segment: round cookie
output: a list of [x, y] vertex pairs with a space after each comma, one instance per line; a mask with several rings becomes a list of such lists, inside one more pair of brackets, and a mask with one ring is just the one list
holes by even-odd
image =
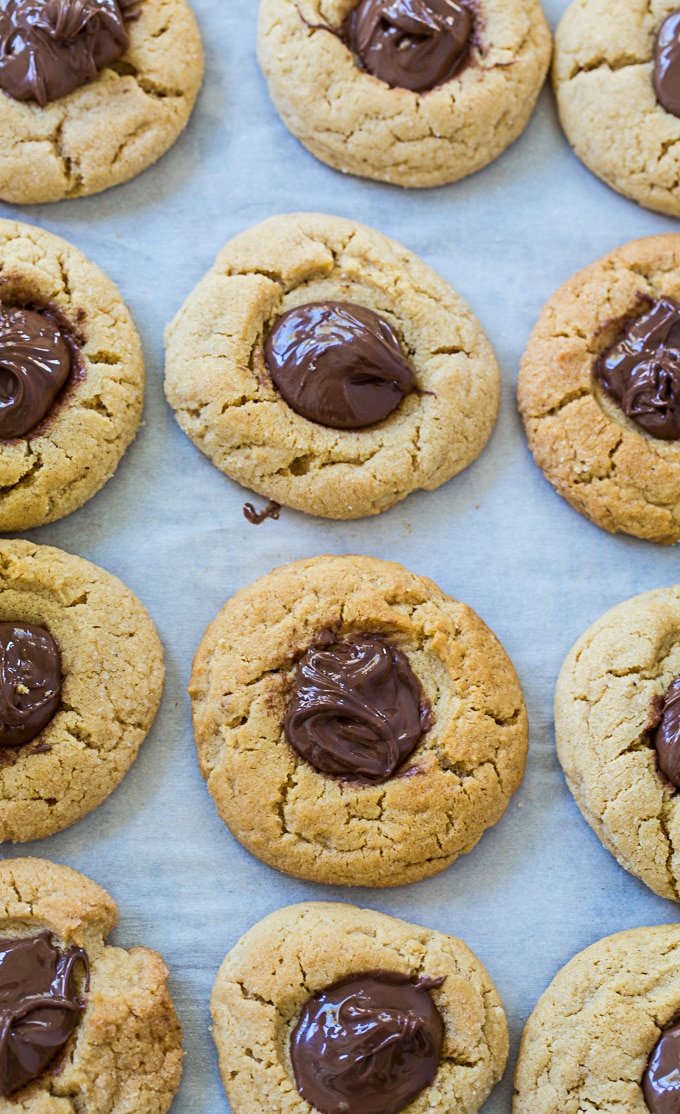
[[228, 954], [218, 972], [212, 995], [213, 1035], [218, 1051], [222, 1078], [234, 1114], [306, 1114], [313, 1109], [296, 1090], [288, 1044], [297, 1018], [309, 996], [354, 974], [375, 971], [398, 972], [410, 978], [446, 976], [442, 985], [430, 992], [444, 1022], [444, 1041], [435, 1081], [408, 1106], [409, 1114], [449, 1114], [452, 1110], [475, 1114], [503, 1073], [509, 1046], [503, 1007], [485, 968], [461, 940], [378, 913], [346, 904], [312, 902], [278, 910], [253, 927]]
[[[23, 436], [0, 439], [0, 531], [25, 530], [58, 519], [72, 512], [94, 495], [111, 476], [136, 433], [141, 418], [144, 392], [144, 365], [139, 337], [118, 289], [106, 275], [71, 244], [41, 229], [8, 220], [0, 220], [0, 306], [44, 306], [59, 319], [78, 355], [65, 386], [43, 420]], [[0, 328], [0, 369], [7, 351]]]
[[[144, 947], [124, 948], [107, 946], [104, 941], [118, 921], [118, 911], [111, 897], [99, 886], [75, 870], [37, 858], [18, 858], [0, 862], [0, 937], [4, 946], [10, 941], [42, 936], [63, 955], [70, 948], [80, 956], [74, 969], [75, 1003], [85, 1001], [84, 1009], [77, 1007], [74, 1032], [49, 1066], [33, 1080], [8, 1094], [6, 1084], [21, 1084], [16, 1056], [33, 1043], [23, 1024], [21, 1039], [4, 1043], [0, 1075], [0, 1114], [70, 1114], [79, 1107], [95, 1114], [165, 1114], [179, 1086], [182, 1068], [181, 1029], [168, 991], [166, 966], [159, 954]], [[3, 945], [0, 961], [0, 984], [3, 989], [2, 1017], [4, 1029], [13, 992], [11, 957]], [[30, 959], [22, 961], [22, 975], [35, 976]], [[86, 984], [83, 951], [89, 966], [89, 991]], [[61, 1012], [55, 1008], [47, 1015], [48, 1022]]]
[[[199, 764], [218, 811], [234, 836], [258, 858], [282, 871], [314, 881], [344, 885], [395, 886], [437, 874], [475, 846], [485, 829], [498, 822], [523, 775], [527, 746], [527, 720], [522, 694], [513, 666], [494, 635], [471, 609], [445, 595], [431, 580], [413, 575], [398, 564], [369, 557], [328, 556], [299, 561], [278, 569], [235, 594], [207, 630], [195, 657], [190, 687]], [[404, 654], [421, 687], [431, 723], [410, 755], [379, 783], [321, 772], [289, 744], [283, 723], [296, 680], [296, 664], [329, 631], [339, 643], [363, 633], [382, 637]]]
[[[628, 325], [661, 299], [680, 301], [680, 235], [669, 233], [630, 242], [574, 275], [547, 301], [521, 360], [518, 399], [531, 452], [548, 480], [572, 506], [605, 530], [630, 534], [667, 545], [680, 540], [680, 441], [660, 439], [625, 414], [621, 406], [603, 390], [594, 373], [597, 364], [617, 341]], [[680, 379], [669, 385], [671, 410], [680, 409]], [[667, 368], [660, 366], [657, 386], [666, 389], [663, 379], [677, 374], [673, 356]]]
[[615, 0], [572, 0], [556, 31], [553, 79], [562, 126], [577, 155], [590, 170], [614, 189], [648, 208], [680, 217], [680, 118], [662, 106], [656, 95], [654, 80], [656, 38], [665, 19], [679, 8], [676, 0]]
[[202, 80], [203, 60], [200, 38], [194, 15], [186, 0], [141, 0], [125, 23], [130, 45], [121, 59], [102, 69], [94, 80], [42, 106], [34, 100], [19, 101], [0, 90], [0, 134], [3, 138], [0, 160], [0, 199], [20, 204], [48, 202], [95, 193], [130, 179], [151, 165], [172, 145], [187, 123]]
[[538, 1002], [525, 1027], [516, 1069], [513, 1114], [576, 1114], [588, 1110], [620, 1110], [630, 1114], [650, 1114], [643, 1093], [642, 1084], [648, 1061], [662, 1033], [677, 1016], [680, 1006], [680, 925], [664, 925], [628, 930], [601, 940], [577, 955], [561, 969]]
[[[295, 214], [272, 218], [233, 239], [218, 256], [213, 269], [197, 286], [166, 331], [166, 394], [181, 427], [214, 464], [233, 479], [279, 503], [325, 517], [351, 519], [384, 511], [416, 489], [434, 489], [468, 466], [483, 449], [495, 423], [499, 404], [499, 374], [495, 356], [475, 316], [445, 281], [401, 245], [354, 221], [316, 214]], [[416, 386], [387, 418], [363, 429], [332, 429], [302, 416], [287, 403], [271, 381], [263, 350], [264, 339], [275, 321], [292, 308], [329, 299], [365, 307], [378, 313], [395, 331], [415, 373]]]
[[586, 821], [622, 865], [662, 896], [678, 901], [680, 892], [680, 798], [676, 789], [660, 771], [653, 734], [659, 722], [663, 699], [674, 679], [680, 676], [680, 586], [652, 591], [633, 598], [610, 610], [584, 633], [567, 656], [560, 672], [555, 695], [555, 723], [558, 755], [574, 798]]
[[140, 601], [115, 577], [87, 561], [54, 548], [21, 541], [0, 541], [0, 623], [33, 624], [48, 630], [58, 645], [61, 662], [62, 688], [58, 711], [38, 737], [22, 746], [4, 746], [0, 732], [0, 839], [24, 842], [62, 830], [98, 806], [123, 779], [152, 723], [161, 698], [164, 677], [163, 650], [152, 622]]
[[[408, 187], [431, 187], [458, 180], [488, 164], [519, 136], [529, 119], [549, 66], [551, 37], [538, 0], [490, 0], [468, 5], [474, 16], [468, 57], [457, 74], [431, 90], [419, 93], [403, 87], [394, 87], [361, 68], [339, 33], [349, 14], [357, 8], [358, 0], [261, 0], [258, 37], [258, 57], [276, 108], [289, 130], [319, 159], [339, 170]], [[412, 17], [420, 5], [403, 4], [397, 18]]]

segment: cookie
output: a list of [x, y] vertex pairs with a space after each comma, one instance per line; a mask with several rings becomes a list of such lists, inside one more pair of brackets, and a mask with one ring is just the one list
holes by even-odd
[[289, 130], [320, 160], [341, 171], [410, 187], [431, 187], [461, 179], [495, 160], [525, 129], [546, 75], [551, 51], [550, 34], [538, 0], [486, 0], [481, 4], [452, 0], [402, 0], [390, 4], [380, 0], [261, 0], [258, 36], [258, 57], [275, 107]]
[[275, 502], [329, 518], [358, 518], [386, 510], [415, 489], [434, 489], [468, 466], [483, 449], [495, 423], [499, 404], [499, 373], [494, 353], [469, 308], [445, 281], [401, 245], [354, 221], [316, 214], [295, 214], [272, 218], [233, 239], [218, 256], [212, 271], [199, 283], [166, 331], [166, 394], [179, 423], [195, 444], [227, 475]]
[[[461, 940], [372, 911], [345, 904], [313, 902], [282, 908], [254, 926], [228, 954], [218, 972], [212, 995], [213, 1035], [218, 1051], [222, 1079], [234, 1114], [304, 1114], [313, 1108], [327, 1114], [350, 1109], [357, 1114], [395, 1114], [406, 1107], [413, 1114], [477, 1111], [503, 1073], [508, 1051], [507, 1027], [501, 1002], [485, 968]], [[342, 1011], [326, 1011], [338, 1024], [327, 1023], [325, 1050], [306, 1021], [324, 1008], [323, 998], [343, 1002]]]
[[152, 723], [161, 698], [164, 674], [162, 648], [151, 619], [139, 600], [116, 578], [91, 563], [53, 548], [22, 541], [0, 541], [0, 840], [29, 841], [62, 830], [98, 806], [123, 779]]
[[607, 0], [574, 0], [566, 11], [556, 31], [553, 77], [561, 124], [577, 156], [595, 174], [619, 192], [647, 208], [680, 217], [680, 47], [676, 0], [659, 0], [652, 5], [643, 0], [617, 0], [614, 10]]
[[96, 1114], [162, 1114], [169, 1108], [180, 1081], [182, 1066], [181, 1029], [167, 988], [168, 971], [160, 955], [144, 947], [124, 948], [107, 946], [104, 941], [118, 921], [118, 911], [112, 898], [99, 886], [75, 870], [38, 858], [19, 858], [0, 862], [0, 1013], [3, 1035], [3, 1055], [0, 1061], [0, 1114], [70, 1114], [77, 1108]]
[[577, 955], [560, 970], [536, 1006], [524, 1029], [516, 1071], [513, 1114], [577, 1114], [582, 1111], [624, 1111], [628, 1114], [662, 1114], [673, 1109], [673, 1083], [676, 1089], [680, 1057], [674, 1053], [674, 1080], [668, 1063], [669, 1078], [665, 1088], [653, 1064], [661, 1040], [667, 1045], [666, 1032], [677, 1018], [680, 1001], [680, 925], [662, 925], [633, 929], [602, 939]]
[[0, 219], [0, 364], [5, 382], [0, 403], [0, 531], [24, 530], [56, 520], [74, 511], [95, 494], [112, 475], [136, 432], [141, 418], [144, 392], [144, 364], [139, 337], [118, 289], [108, 277], [71, 244], [36, 227]]
[[667, 545], [680, 538], [680, 235], [669, 233], [630, 242], [570, 278], [545, 305], [521, 361], [518, 398], [531, 452], [548, 480], [572, 506], [605, 530], [630, 534]]
[[680, 675], [680, 586], [648, 592], [614, 607], [584, 633], [567, 656], [560, 672], [555, 697], [555, 720], [558, 754], [569, 786], [585, 819], [621, 864], [661, 896], [680, 900], [680, 801], [676, 783], [680, 783], [680, 772], [675, 765], [680, 726], [677, 716], [677, 679]]
[[392, 563], [369, 557], [325, 556], [285, 565], [238, 592], [210, 625], [196, 654], [190, 688], [199, 765], [218, 811], [234, 836], [258, 858], [282, 871], [317, 882], [378, 887], [400, 885], [437, 874], [475, 846], [485, 829], [498, 822], [523, 775], [527, 745], [527, 720], [522, 694], [513, 666], [494, 635], [471, 609], [445, 595], [433, 582]]
[[[4, 0], [0, 17], [0, 134], [3, 138], [0, 160], [0, 199], [20, 204], [49, 202], [95, 193], [130, 179], [151, 165], [174, 143], [187, 122], [202, 80], [203, 60], [200, 38], [193, 12], [184, 0], [55, 0]], [[42, 10], [40, 25], [36, 25], [35, 6]]]

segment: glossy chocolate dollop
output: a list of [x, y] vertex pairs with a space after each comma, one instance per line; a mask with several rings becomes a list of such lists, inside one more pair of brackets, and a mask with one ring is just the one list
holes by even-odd
[[676, 1114], [680, 1109], [680, 1024], [675, 1024], [664, 1032], [652, 1052], [642, 1082], [642, 1088], [645, 1101], [651, 1114]]
[[284, 720], [284, 732], [292, 747], [315, 768], [325, 774], [346, 776], [373, 784], [385, 782], [408, 756], [432, 724], [431, 713], [420, 684], [403, 653], [381, 635], [357, 635], [339, 642], [331, 632], [324, 632], [298, 662], [295, 685]]
[[55, 640], [45, 628], [25, 624], [0, 623], [0, 747], [19, 747], [35, 738], [47, 725], [59, 708], [61, 691], [60, 654]]
[[626, 415], [654, 437], [665, 440], [676, 440], [680, 438], [680, 306], [670, 299], [665, 298], [654, 302], [649, 310], [628, 324], [617, 341], [596, 363], [594, 374], [602, 389], [616, 401]]
[[653, 83], [657, 99], [664, 109], [675, 116], [680, 116], [680, 9], [677, 9], [664, 20], [658, 31], [655, 44]]
[[445, 978], [412, 981], [405, 975], [395, 972], [377, 970], [354, 976], [329, 987], [310, 998], [304, 1006], [291, 1037], [290, 1051], [296, 1085], [301, 1096], [323, 1114], [397, 1114], [435, 1079], [440, 1059], [444, 1029], [442, 1018], [428, 990], [441, 986]]
[[26, 435], [43, 420], [69, 376], [72, 365], [72, 350], [68, 340], [56, 321], [48, 312], [0, 305], [0, 439], [9, 439]]
[[122, 57], [129, 45], [129, 37], [124, 25], [124, 13], [140, 0], [0, 0], [0, 87], [12, 98], [20, 101], [35, 100], [41, 106], [67, 94], [95, 78], [102, 69]]
[[657, 754], [659, 767], [671, 783], [680, 789], [680, 677], [672, 682], [662, 699], [659, 709], [660, 718], [654, 736], [654, 744]]
[[49, 931], [35, 937], [15, 939], [0, 939], [0, 1095], [9, 1096], [41, 1075], [64, 1047], [74, 1030], [85, 1003], [76, 995], [74, 968], [79, 961], [84, 965], [86, 976], [85, 990], [89, 989], [89, 966], [87, 954], [83, 949], [74, 945], [62, 952], [53, 945]]
[[272, 379], [286, 402], [299, 414], [326, 427], [344, 429], [360, 429], [381, 421], [394, 411], [404, 395], [416, 389], [416, 378], [413, 368], [402, 352], [398, 337], [389, 324], [369, 309], [348, 303], [325, 301], [300, 306], [285, 313], [276, 323], [265, 341], [265, 358]]
[[473, 25], [472, 14], [465, 4], [452, 0], [361, 0], [343, 23], [342, 37], [367, 71], [387, 84], [417, 92], [425, 92], [450, 80], [467, 61]]

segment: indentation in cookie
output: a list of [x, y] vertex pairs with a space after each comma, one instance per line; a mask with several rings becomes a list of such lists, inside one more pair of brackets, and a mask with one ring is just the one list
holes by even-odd
[[400, 972], [377, 970], [351, 976], [316, 993], [305, 1003], [291, 1037], [290, 1052], [296, 1085], [301, 1096], [323, 1114], [341, 1114], [350, 1110], [355, 1114], [398, 1114], [435, 1080], [442, 1051], [444, 1023], [429, 991], [442, 985], [446, 976], [433, 979], [422, 976], [415, 981]]
[[373, 784], [385, 782], [413, 751], [433, 722], [430, 706], [406, 656], [382, 635], [355, 634], [343, 641], [330, 631], [323, 631], [298, 662], [295, 685], [284, 720], [284, 731], [292, 747], [318, 771]]
[[59, 708], [62, 686], [59, 647], [49, 631], [43, 627], [22, 623], [0, 622], [0, 747], [20, 747], [36, 738], [50, 722]]
[[397, 407], [404, 395], [413, 391], [417, 384], [414, 369], [403, 353], [396, 332], [385, 320], [366, 307], [337, 301], [325, 301], [299, 305], [281, 316], [267, 336], [265, 344], [265, 359], [271, 378], [287, 403], [300, 415], [329, 428], [358, 429], [374, 425], [388, 417]]
[[95, 79], [100, 71], [123, 56], [129, 45], [129, 37], [124, 25], [124, 19], [141, 0], [0, 0], [0, 87], [12, 98], [19, 101], [34, 100], [42, 107]]

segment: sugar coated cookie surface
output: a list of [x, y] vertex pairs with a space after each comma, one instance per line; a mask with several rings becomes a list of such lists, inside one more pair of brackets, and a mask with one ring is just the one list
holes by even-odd
[[680, 537], [680, 234], [668, 233], [628, 243], [573, 276], [547, 301], [520, 364], [518, 398], [530, 449], [547, 479], [575, 508], [605, 530], [625, 533], [670, 545]]
[[[99, 805], [123, 779], [152, 723], [161, 698], [164, 677], [163, 652], [153, 623], [140, 601], [115, 577], [87, 561], [54, 548], [21, 541], [0, 541], [0, 651], [3, 675], [0, 700], [0, 840], [26, 841], [46, 836], [68, 826]], [[54, 713], [42, 731], [26, 742], [7, 736], [7, 724], [14, 722], [17, 703], [40, 704], [47, 695], [32, 667], [42, 665], [16, 634], [9, 638], [3, 624], [46, 630], [58, 646], [61, 680]], [[29, 659], [21, 672], [17, 672], [17, 660]]]
[[680, 586], [648, 592], [614, 607], [584, 633], [567, 656], [561, 670], [555, 695], [555, 721], [558, 755], [574, 798], [587, 822], [622, 865], [663, 897], [680, 899], [680, 797], [671, 777], [680, 780], [672, 761], [680, 736], [675, 722], [674, 683], [680, 675]]
[[[168, 972], [160, 954], [143, 947], [125, 948], [107, 946], [104, 941], [119, 920], [116, 905], [104, 889], [73, 869], [36, 858], [16, 858], [0, 862], [0, 977], [3, 1036], [7, 1035], [0, 1064], [0, 1114], [70, 1114], [79, 1107], [91, 1114], [165, 1114], [178, 1088], [182, 1069], [182, 1032], [167, 988]], [[54, 1003], [30, 1006], [30, 996], [56, 996]], [[56, 964], [57, 982], [50, 987], [50, 977]]]
[[[667, 19], [679, 10], [676, 0], [574, 0], [563, 16], [556, 33], [553, 77], [561, 123], [578, 157], [603, 181], [643, 206], [680, 217], [680, 101], [674, 105], [664, 93], [658, 69], [664, 47], [659, 39]], [[678, 28], [666, 27], [676, 39]]]
[[[43, 348], [29, 350], [17, 364], [17, 334], [11, 311], [27, 306], [43, 315], [45, 322], [53, 325], [71, 352], [71, 364], [65, 382], [41, 418], [40, 409], [28, 420], [36, 423], [18, 436], [16, 426], [0, 427], [0, 531], [20, 531], [67, 516], [94, 495], [111, 476], [136, 433], [141, 417], [144, 392], [144, 365], [139, 337], [118, 289], [108, 277], [71, 244], [41, 229], [8, 220], [0, 220], [0, 365], [12, 375], [7, 394], [16, 398], [16, 410], [24, 395], [45, 390], [41, 381]], [[11, 408], [4, 397], [0, 420], [4, 423]]]
[[648, 1090], [649, 1106], [642, 1089], [655, 1082], [647, 1070], [654, 1052], [665, 1033], [676, 1020], [680, 1003], [680, 925], [662, 925], [627, 930], [599, 941], [577, 955], [560, 970], [539, 1001], [525, 1027], [516, 1070], [513, 1114], [578, 1114], [586, 1110], [620, 1110], [630, 1114], [660, 1113], [673, 1107], [656, 1105]]
[[[390, 5], [375, 0], [261, 0], [257, 54], [275, 106], [287, 127], [317, 158], [340, 170], [409, 187], [427, 187], [455, 181], [485, 166], [502, 153], [526, 126], [546, 75], [552, 46], [549, 32], [538, 0], [489, 0], [461, 7], [471, 17], [463, 32], [462, 55], [449, 78], [446, 67], [424, 76], [435, 86], [419, 90], [396, 85], [410, 79], [416, 66], [410, 65], [411, 74], [377, 70], [374, 63], [385, 56], [396, 34], [393, 58], [415, 44], [432, 58], [432, 39], [445, 37], [462, 5], [454, 3], [398, 3]], [[362, 33], [348, 38], [348, 19], [357, 14], [366, 24], [375, 25], [385, 41], [368, 41], [362, 62]], [[369, 2], [373, 9], [367, 13], [359, 12]]]
[[[439, 872], [475, 846], [485, 829], [498, 822], [523, 775], [527, 745], [527, 720], [522, 694], [513, 666], [494, 635], [471, 609], [445, 595], [434, 583], [388, 561], [350, 556], [312, 558], [281, 567], [235, 594], [208, 629], [195, 657], [191, 683], [195, 737], [201, 769], [220, 815], [237, 839], [259, 859], [287, 873], [325, 883], [388, 886], [416, 881]], [[399, 703], [406, 711], [414, 693], [424, 712], [403, 752], [389, 757], [389, 748], [406, 730], [382, 713]], [[382, 689], [381, 669], [392, 677], [397, 697]], [[403, 684], [404, 662], [389, 651], [400, 651], [416, 681]], [[371, 762], [376, 753], [386, 759], [378, 770]], [[372, 635], [367, 652], [359, 644]]]
[[[326, 517], [350, 519], [380, 513], [416, 489], [433, 490], [469, 465], [481, 452], [493, 429], [499, 407], [499, 375], [495, 356], [475, 316], [448, 284], [408, 250], [369, 228], [343, 218], [304, 213], [275, 217], [236, 237], [221, 251], [211, 272], [200, 282], [166, 331], [166, 394], [180, 425], [202, 451], [231, 478], [281, 504]], [[364, 428], [333, 428], [296, 411], [275, 385], [266, 359], [265, 342], [281, 317], [297, 307], [328, 303], [375, 312], [392, 335], [386, 341], [391, 361], [395, 353], [412, 366], [413, 381], [393, 410]], [[343, 336], [343, 322], [334, 322], [334, 335]], [[362, 349], [358, 379], [367, 371]], [[370, 365], [371, 383], [378, 372]]]
[[[282, 908], [254, 926], [227, 955], [216, 977], [211, 1003], [221, 1073], [233, 1114], [304, 1114], [314, 1108], [299, 1094], [290, 1054], [291, 1036], [310, 997], [358, 974], [388, 972], [416, 984], [425, 979], [440, 984], [426, 991], [443, 1021], [443, 1038], [434, 1080], [407, 1107], [410, 1114], [476, 1113], [503, 1072], [508, 1050], [507, 1026], [501, 1002], [485, 968], [461, 940], [369, 910], [345, 904], [314, 902]], [[363, 1059], [363, 1086], [348, 1088], [355, 1112], [369, 1107], [371, 1094], [371, 1059]], [[395, 1093], [389, 1064], [378, 1062], [385, 1080], [380, 1108], [386, 1110]], [[411, 1051], [402, 1033], [403, 1063]], [[389, 1110], [404, 1109], [390, 1104]]]
[[[199, 33], [192, 10], [186, 0], [139, 0], [124, 23], [130, 44], [121, 58], [100, 70], [97, 76], [62, 96], [40, 105], [35, 99], [19, 100], [0, 89], [0, 199], [20, 204], [41, 203], [95, 193], [130, 179], [156, 161], [174, 142], [186, 124], [202, 81], [203, 57]], [[74, 7], [74, 0], [59, 0], [66, 10], [62, 17], [62, 29], [73, 24], [74, 12], [69, 25], [68, 9]], [[75, 9], [75, 26], [82, 25], [82, 15]], [[79, 48], [87, 53], [91, 48], [88, 42]], [[131, 4], [120, 4], [125, 15]], [[90, 25], [96, 18], [90, 9]], [[5, 71], [0, 64], [0, 83]]]

